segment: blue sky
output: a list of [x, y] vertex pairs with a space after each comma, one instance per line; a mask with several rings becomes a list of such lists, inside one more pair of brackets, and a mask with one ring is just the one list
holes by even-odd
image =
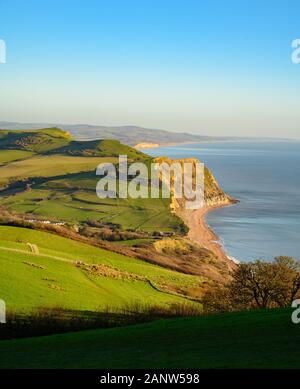
[[112, 0], [71, 0], [0, 0], [0, 38], [5, 40], [7, 47], [7, 63], [0, 66], [0, 120], [32, 122], [84, 123], [110, 125], [136, 124], [141, 126], [215, 135], [278, 136], [300, 137], [300, 65], [291, 63], [292, 41], [300, 36], [300, 1], [241, 1]]

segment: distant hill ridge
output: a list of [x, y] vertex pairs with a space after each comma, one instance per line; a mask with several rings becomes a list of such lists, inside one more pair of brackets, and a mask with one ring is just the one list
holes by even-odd
[[102, 156], [117, 156], [121, 154], [126, 154], [130, 158], [138, 159], [146, 157], [146, 155], [126, 145], [121, 144], [118, 140], [110, 140], [106, 139], [102, 140], [84, 141], [76, 141], [70, 133], [64, 130], [57, 128], [45, 128], [47, 129], [31, 130], [0, 130], [0, 150], [22, 150], [29, 151], [40, 154], [60, 154], [76, 156]]
[[187, 143], [215, 141], [222, 141], [240, 139], [233, 137], [217, 137], [201, 135], [195, 135], [184, 132], [174, 132], [158, 129], [150, 129], [137, 126], [102, 126], [82, 124], [75, 125], [52, 123], [24, 123], [0, 121], [0, 128], [10, 130], [30, 130], [44, 128], [49, 128], [58, 127], [71, 133], [76, 140], [116, 139], [123, 143], [132, 146], [142, 143], [155, 144], [163, 145], [177, 143]]

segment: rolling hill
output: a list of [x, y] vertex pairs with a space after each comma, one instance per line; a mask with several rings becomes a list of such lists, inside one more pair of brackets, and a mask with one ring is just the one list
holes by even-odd
[[116, 140], [107, 139], [90, 141], [75, 141], [70, 133], [55, 127], [51, 128], [47, 128], [34, 131], [14, 131], [0, 130], [0, 150], [22, 150], [42, 154], [61, 154], [83, 156], [117, 156], [122, 154], [126, 154], [130, 160], [130, 158], [138, 160], [146, 157], [146, 155], [128, 146], [122, 144]]
[[96, 187], [99, 179], [96, 175], [96, 169], [99, 164], [104, 162], [117, 163], [119, 155], [127, 155], [130, 161], [151, 161], [150, 157], [138, 151], [115, 140], [102, 140], [82, 142], [74, 140], [69, 133], [56, 128], [34, 131], [0, 131], [0, 190], [0, 205], [9, 210], [24, 214], [32, 214], [53, 220], [76, 223], [91, 220], [118, 224], [124, 229], [135, 229], [147, 231], [180, 231], [183, 224], [181, 220], [170, 212], [170, 199], [99, 199], [96, 195]]

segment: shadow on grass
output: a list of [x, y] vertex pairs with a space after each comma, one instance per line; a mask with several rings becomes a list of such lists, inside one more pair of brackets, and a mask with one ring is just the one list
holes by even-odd
[[98, 311], [83, 311], [66, 309], [59, 307], [50, 308], [46, 307], [40, 307], [30, 313], [8, 312], [6, 324], [0, 324], [0, 340], [9, 339], [57, 334], [61, 333], [91, 329], [116, 327], [137, 324], [162, 319], [180, 317], [189, 317], [201, 315], [201, 311], [198, 307], [187, 304], [175, 304], [164, 307], [135, 304], [135, 305], [126, 306], [118, 309], [107, 307]]

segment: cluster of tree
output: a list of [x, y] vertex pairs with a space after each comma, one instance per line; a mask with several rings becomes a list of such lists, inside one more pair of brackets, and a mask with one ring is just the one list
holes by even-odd
[[79, 230], [80, 234], [89, 238], [91, 238], [116, 242], [114, 241], [135, 240], [133, 239], [147, 238], [151, 236], [149, 233], [141, 231], [136, 231], [131, 229], [123, 230], [120, 224], [109, 222], [103, 223], [105, 222], [94, 220], [88, 220]]
[[291, 257], [280, 256], [275, 258], [273, 262], [267, 262], [259, 260], [249, 263], [240, 263], [232, 275], [231, 281], [225, 285], [220, 285], [206, 292], [203, 298], [203, 304], [206, 312], [217, 312], [234, 311], [247, 309], [260, 308], [286, 307], [291, 306], [292, 301], [300, 297], [300, 262]]
[[109, 241], [115, 242], [118, 241], [130, 240], [142, 238], [146, 235], [129, 231], [125, 231], [114, 229], [110, 229], [109, 227], [95, 228], [91, 228], [85, 226], [79, 229], [80, 234], [86, 237], [91, 238]]

